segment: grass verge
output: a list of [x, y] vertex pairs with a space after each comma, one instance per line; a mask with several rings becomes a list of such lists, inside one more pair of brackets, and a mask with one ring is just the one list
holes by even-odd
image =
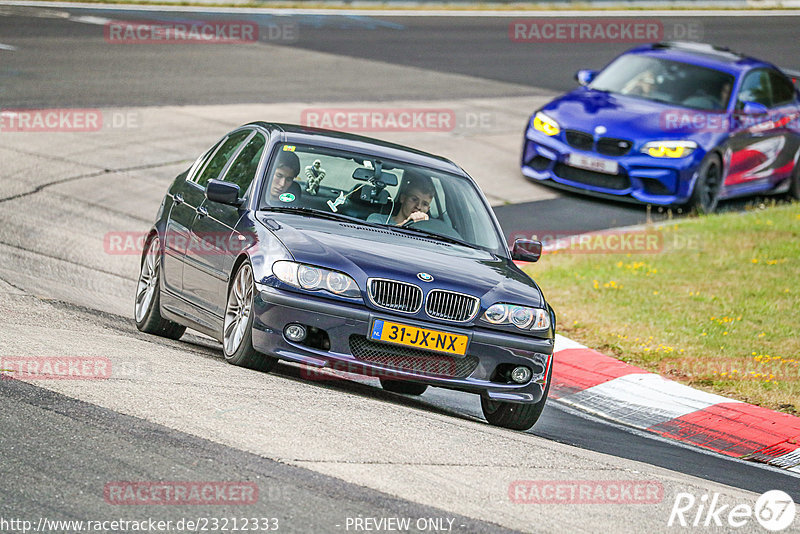
[[800, 416], [800, 203], [795, 203], [746, 212], [706, 216], [669, 224], [654, 225], [640, 241], [633, 251], [609, 253], [609, 249], [620, 250], [618, 232], [605, 234], [592, 240], [560, 244], [568, 247], [544, 255], [541, 261], [524, 269], [539, 283], [557, 314], [559, 333], [605, 353], [690, 386]]

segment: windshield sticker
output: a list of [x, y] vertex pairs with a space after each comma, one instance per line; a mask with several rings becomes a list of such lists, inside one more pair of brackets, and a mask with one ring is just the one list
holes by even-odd
[[285, 145], [282, 147], [283, 151], [295, 152], [296, 147], [292, 145]]
[[291, 193], [284, 193], [279, 196], [279, 201], [289, 203], [294, 201], [295, 199], [295, 195]]

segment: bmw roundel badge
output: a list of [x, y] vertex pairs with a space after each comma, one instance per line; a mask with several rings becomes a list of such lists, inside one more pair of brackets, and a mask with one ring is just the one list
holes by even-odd
[[421, 272], [417, 274], [417, 276], [421, 281], [426, 282], [432, 282], [434, 278], [433, 277], [433, 276], [428, 273], [422, 272]]

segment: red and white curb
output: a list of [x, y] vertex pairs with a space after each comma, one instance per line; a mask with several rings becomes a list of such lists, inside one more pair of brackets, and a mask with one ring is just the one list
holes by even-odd
[[553, 375], [549, 396], [559, 402], [613, 421], [726, 455], [764, 463], [800, 473], [800, 418], [694, 389], [620, 361], [557, 334], [555, 345]]

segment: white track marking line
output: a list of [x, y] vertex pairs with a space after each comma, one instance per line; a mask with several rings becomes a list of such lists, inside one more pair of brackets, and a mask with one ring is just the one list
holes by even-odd
[[16, 46], [0, 43], [0, 50], [13, 51], [19, 50], [18, 49]]

